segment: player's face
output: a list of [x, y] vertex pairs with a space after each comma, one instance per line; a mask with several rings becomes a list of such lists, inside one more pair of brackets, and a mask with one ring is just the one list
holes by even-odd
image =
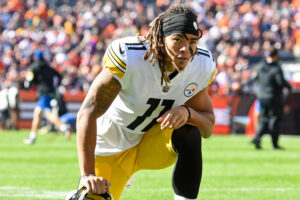
[[190, 60], [193, 55], [195, 54], [198, 40], [198, 37], [195, 36], [191, 34], [190, 34], [175, 33], [171, 35], [164, 38], [165, 50], [167, 54], [168, 58], [167, 65], [171, 64], [176, 65], [179, 70], [183, 70], [186, 66]]

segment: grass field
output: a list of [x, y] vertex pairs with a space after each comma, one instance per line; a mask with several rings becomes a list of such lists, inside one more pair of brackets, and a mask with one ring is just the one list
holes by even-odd
[[[300, 137], [290, 136], [282, 136], [280, 142], [286, 149], [285, 151], [272, 151], [269, 136], [265, 136], [263, 140], [263, 150], [257, 152], [249, 143], [250, 139], [241, 135], [219, 136], [215, 135], [203, 141], [203, 155], [204, 165], [202, 182], [198, 199], [203, 200], [300, 200]], [[43, 200], [64, 199], [67, 192], [76, 188], [79, 176], [79, 170], [77, 162], [76, 145], [75, 136], [70, 141], [66, 141], [62, 135], [51, 140], [53, 134], [39, 135], [36, 145], [28, 146], [23, 144], [23, 139], [28, 136], [28, 131], [0, 131], [0, 200], [34, 200], [39, 199]], [[173, 200], [171, 181], [172, 167], [163, 170], [138, 172], [135, 176], [135, 182], [132, 187], [124, 191], [121, 200]]]

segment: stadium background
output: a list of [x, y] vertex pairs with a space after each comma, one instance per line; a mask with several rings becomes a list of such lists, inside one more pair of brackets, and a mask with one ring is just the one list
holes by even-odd
[[[210, 88], [218, 123], [214, 132], [226, 134], [238, 132], [242, 134], [216, 135], [203, 141], [204, 170], [199, 199], [216, 200], [299, 200], [300, 184], [300, 156], [300, 137], [285, 135], [279, 138], [286, 151], [272, 151], [269, 138], [263, 139], [263, 151], [255, 151], [248, 138], [243, 135], [246, 131], [245, 125], [249, 111], [253, 111], [252, 104], [255, 98], [255, 86], [241, 88], [240, 86], [246, 81], [259, 60], [263, 57], [265, 48], [273, 41], [280, 47], [281, 61], [286, 77], [296, 89], [287, 101], [290, 108], [283, 118], [282, 134], [299, 134], [299, 76], [300, 66], [299, 62], [300, 34], [300, 0], [283, 1], [271, 0], [246, 1], [242, 0], [189, 0], [185, 1], [149, 0], [138, 1], [132, 0], [101, 1], [95, 0], [0, 0], [0, 81], [1, 93], [8, 88], [17, 88], [32, 60], [32, 54], [38, 49], [42, 49], [51, 66], [63, 73], [63, 84], [60, 90], [64, 95], [69, 112], [76, 113], [92, 80], [101, 69], [101, 59], [107, 45], [115, 38], [129, 35], [144, 34], [148, 28], [148, 24], [158, 13], [171, 5], [181, 2], [194, 8], [198, 14], [204, 35], [199, 44], [211, 50], [216, 60], [218, 71], [215, 82]], [[36, 144], [32, 146], [23, 145], [23, 139], [28, 136], [30, 130], [4, 130], [0, 130], [0, 200], [27, 200], [38, 199], [53, 200], [64, 199], [67, 193], [77, 187], [79, 171], [76, 148], [76, 136], [67, 141], [62, 135], [52, 134], [40, 135]], [[131, 188], [125, 190], [121, 200], [173, 199], [173, 192], [171, 184], [172, 167], [162, 170], [138, 172], [135, 177], [136, 181]], [[30, 127], [33, 108], [36, 102], [35, 88], [30, 91], [18, 90], [20, 99], [18, 128]], [[5, 104], [3, 99], [0, 99], [0, 108]]]
[[200, 27], [203, 31], [203, 36], [200, 41], [199, 45], [212, 51], [216, 61], [218, 69], [214, 83], [210, 86], [210, 90], [217, 118], [214, 132], [219, 134], [240, 133], [253, 134], [253, 129], [247, 129], [251, 120], [251, 110], [255, 97], [256, 85], [242, 87], [259, 61], [263, 58], [265, 50], [274, 43], [280, 50], [280, 56], [283, 69], [287, 78], [294, 88], [293, 94], [286, 100], [289, 108], [285, 114], [281, 126], [282, 134], [299, 134], [300, 104], [300, 97], [299, 93], [300, 85], [300, 0], [279, 1], [275, 0], [256, 0], [251, 1], [237, 0], [190, 0], [186, 1], [170, 0], [148, 0], [138, 1], [134, 0], [100, 1], [92, 0], [88, 1], [56, 0], [1, 0], [0, 5], [0, 87], [2, 91], [8, 88], [18, 88], [20, 101], [18, 107], [18, 128], [30, 128], [32, 116], [32, 111], [35, 105], [35, 87], [30, 91], [23, 91], [19, 84], [24, 78], [26, 72], [32, 61], [32, 55], [38, 49], [43, 51], [46, 59], [52, 66], [63, 75], [62, 85], [59, 89], [64, 95], [69, 113], [76, 113], [93, 79], [102, 69], [101, 60], [107, 46], [111, 41], [117, 38], [137, 34], [144, 35], [149, 28], [148, 24], [159, 13], [173, 4], [183, 3], [193, 8], [198, 15]]

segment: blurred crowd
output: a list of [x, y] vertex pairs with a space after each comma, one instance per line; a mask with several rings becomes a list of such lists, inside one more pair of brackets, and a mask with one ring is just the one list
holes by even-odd
[[294, 58], [300, 58], [300, 0], [283, 1], [277, 0], [188, 0], [184, 1], [176, 0], [118, 0], [114, 1], [106, 0], [6, 0], [0, 0], [0, 89], [18, 85], [19, 81], [23, 79], [28, 68], [32, 62], [32, 55], [37, 50], [43, 51], [44, 56], [51, 66], [63, 75], [62, 86], [69, 91], [87, 91], [92, 81], [102, 68], [102, 58], [107, 46], [113, 39], [131, 35], [144, 35], [149, 28], [149, 22], [159, 14], [173, 4], [183, 3], [193, 8], [198, 15], [200, 27], [203, 32], [203, 36], [199, 43], [203, 47], [212, 51], [216, 60], [218, 71], [215, 82], [212, 86], [213, 91], [223, 94], [228, 94], [238, 88], [241, 82], [249, 77], [249, 56], [263, 56], [265, 49], [274, 44], [280, 49], [280, 54], [285, 57]]

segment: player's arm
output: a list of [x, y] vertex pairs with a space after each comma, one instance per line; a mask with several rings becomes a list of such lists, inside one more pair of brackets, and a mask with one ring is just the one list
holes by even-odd
[[205, 88], [190, 99], [184, 105], [188, 107], [181, 106], [175, 107], [168, 111], [163, 115], [157, 119], [157, 122], [161, 122], [161, 129], [170, 128], [178, 129], [187, 123], [192, 124], [200, 129], [202, 137], [207, 138], [212, 134], [215, 118], [213, 110], [212, 103], [207, 91], [207, 88]]
[[215, 121], [215, 117], [214, 115], [212, 103], [209, 95], [208, 94], [207, 88], [211, 83], [214, 79], [216, 71], [215, 64], [213, 60], [211, 54], [210, 59], [206, 59], [208, 66], [211, 66], [210, 71], [210, 75], [207, 80], [207, 86], [204, 88], [191, 98], [187, 101], [186, 101], [184, 106], [180, 106], [174, 107], [170, 110], [157, 119], [157, 122], [161, 122], [161, 129], [170, 128], [178, 129], [188, 123], [198, 127], [200, 129], [202, 137], [207, 138], [212, 134]]
[[205, 88], [190, 99], [184, 104], [189, 107], [190, 113], [190, 119], [186, 122], [194, 125], [197, 126], [200, 130], [202, 137], [206, 138], [210, 136], [212, 136], [211, 135], [213, 131], [213, 127], [215, 122], [215, 118], [211, 99], [207, 91], [207, 88]]
[[53, 68], [54, 74], [58, 79], [58, 81], [57, 85], [59, 86], [61, 84], [62, 78], [61, 74], [57, 71], [54, 69]]
[[[93, 82], [89, 90], [77, 115], [77, 121], [76, 125], [77, 131], [77, 145], [79, 164], [82, 178], [91, 174], [95, 174], [95, 164], [94, 153], [96, 142], [96, 119], [106, 112], [109, 107], [121, 89], [121, 85], [107, 69], [103, 69]], [[98, 193], [105, 193], [105, 187], [109, 187], [109, 183], [101, 177], [89, 176], [86, 180], [85, 178], [83, 184], [87, 187], [89, 192]]]
[[283, 72], [281, 68], [278, 68], [278, 72], [276, 73], [275, 74], [275, 79], [277, 83], [279, 86], [287, 88], [290, 92], [291, 89], [291, 86], [288, 82], [284, 77], [284, 76]]

